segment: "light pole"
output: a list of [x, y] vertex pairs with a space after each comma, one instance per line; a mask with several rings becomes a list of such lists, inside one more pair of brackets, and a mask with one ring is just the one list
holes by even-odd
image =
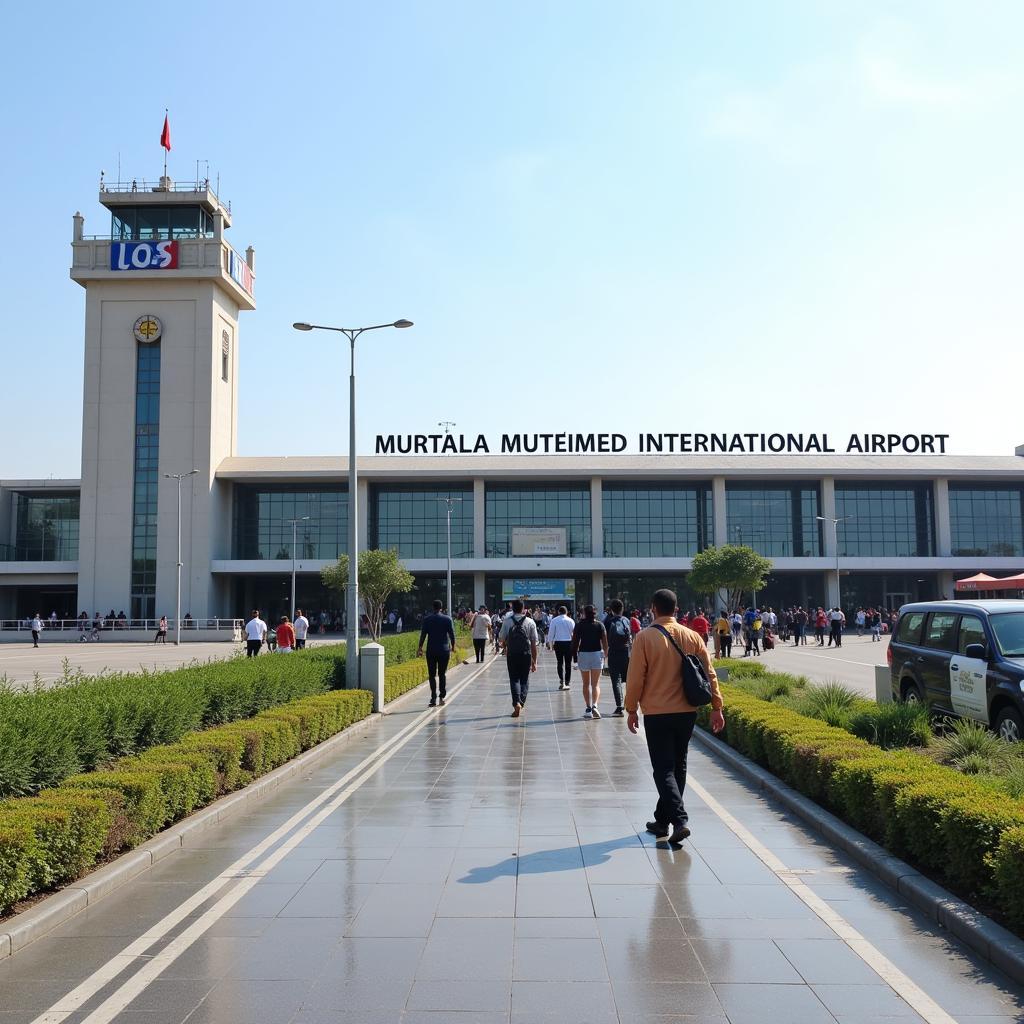
[[292, 524], [293, 530], [291, 553], [292, 559], [291, 582], [291, 597], [290, 616], [294, 617], [296, 605], [296, 547], [297, 539], [296, 534], [298, 522], [311, 520], [311, 516], [307, 515], [287, 520]]
[[346, 608], [346, 643], [347, 647], [346, 668], [346, 688], [357, 689], [359, 682], [358, 646], [359, 624], [358, 567], [358, 511], [355, 415], [355, 341], [365, 331], [387, 328], [407, 328], [413, 326], [412, 321], [401, 319], [390, 323], [355, 329], [335, 327], [299, 322], [293, 324], [294, 328], [301, 331], [326, 330], [342, 333], [350, 340], [350, 378], [349, 383], [350, 411], [348, 477], [348, 503], [349, 531], [348, 541], [349, 573]]
[[837, 605], [841, 610], [841, 589], [839, 559], [838, 530], [838, 523], [854, 518], [853, 514], [836, 518], [820, 516], [815, 516], [819, 521], [830, 522], [833, 526], [835, 546], [836, 563], [837, 599]]
[[164, 474], [165, 478], [176, 480], [177, 486], [177, 549], [176, 572], [175, 645], [180, 645], [180, 636], [181, 614], [180, 610], [181, 596], [182, 543], [181, 526], [181, 484], [183, 479], [199, 473], [195, 468], [187, 472], [175, 474], [169, 473]]
[[446, 504], [447, 563], [447, 605], [446, 609], [449, 616], [453, 615], [452, 608], [452, 592], [451, 539], [451, 518], [455, 504], [464, 500], [459, 497], [454, 497], [450, 494], [444, 497], [437, 496], [437, 500]]

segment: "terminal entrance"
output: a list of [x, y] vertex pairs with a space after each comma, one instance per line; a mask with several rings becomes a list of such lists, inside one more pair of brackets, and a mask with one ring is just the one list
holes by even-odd
[[564, 604], [572, 616], [576, 609], [591, 601], [592, 579], [588, 577], [487, 577], [485, 581], [485, 602], [489, 610], [505, 609], [513, 599], [523, 599], [528, 608], [543, 607], [552, 610]]

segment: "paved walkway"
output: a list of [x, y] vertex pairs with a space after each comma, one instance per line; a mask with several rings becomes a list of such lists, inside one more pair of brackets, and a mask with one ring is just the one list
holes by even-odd
[[579, 685], [559, 693], [548, 654], [535, 680], [524, 719], [510, 720], [504, 661], [492, 658], [482, 674], [460, 668], [446, 709], [426, 713], [419, 694], [249, 813], [231, 819], [34, 945], [0, 963], [0, 1024], [79, 1022], [107, 1024], [452, 1024], [656, 1022], [663, 1024], [796, 1024], [931, 1021], [937, 1024], [1007, 1024], [1024, 1019], [1023, 992], [694, 746], [688, 799], [694, 836], [682, 849], [659, 846], [643, 831], [653, 796], [643, 739], [629, 735], [622, 720], [583, 721]]

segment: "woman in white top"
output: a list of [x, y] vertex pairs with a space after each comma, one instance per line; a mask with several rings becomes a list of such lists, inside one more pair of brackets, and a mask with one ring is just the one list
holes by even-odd
[[492, 634], [492, 622], [485, 606], [481, 605], [477, 614], [473, 617], [471, 631], [476, 657], [476, 663], [484, 663], [485, 657], [486, 645]]

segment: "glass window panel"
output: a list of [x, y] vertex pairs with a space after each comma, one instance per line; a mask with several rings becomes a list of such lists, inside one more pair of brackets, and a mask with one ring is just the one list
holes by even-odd
[[775, 485], [738, 485], [726, 488], [728, 538], [716, 538], [717, 544], [732, 543], [752, 547], [763, 555], [782, 557], [813, 557], [821, 554], [821, 533], [818, 519], [818, 489], [796, 486], [782, 487]]
[[960, 557], [987, 556], [1017, 557], [1024, 554], [1024, 522], [1021, 517], [1024, 503], [1024, 489], [1010, 485], [998, 484], [981, 487], [950, 484], [949, 495], [952, 554]]

